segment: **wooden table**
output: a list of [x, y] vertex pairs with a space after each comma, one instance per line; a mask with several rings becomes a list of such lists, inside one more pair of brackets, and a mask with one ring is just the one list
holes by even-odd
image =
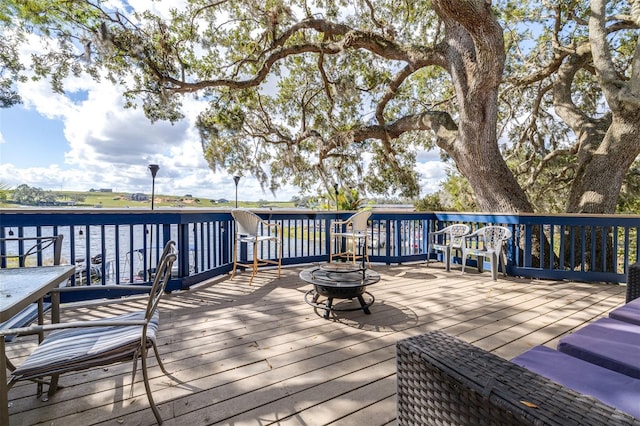
[[[70, 278], [76, 270], [73, 265], [52, 266], [0, 269], [0, 322], [4, 322], [30, 304], [40, 300], [53, 289]], [[0, 425], [9, 425], [7, 377], [7, 369], [4, 337], [0, 336], [0, 388]], [[59, 297], [52, 297], [52, 320], [59, 321]]]

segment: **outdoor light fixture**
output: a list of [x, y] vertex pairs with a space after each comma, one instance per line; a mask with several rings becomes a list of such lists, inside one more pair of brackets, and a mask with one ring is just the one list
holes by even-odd
[[155, 164], [150, 164], [148, 167], [151, 173], [152, 177], [152, 190], [151, 209], [153, 210], [154, 208], [155, 178], [159, 169], [159, 165]]
[[334, 186], [335, 197], [336, 207], [336, 211], [338, 211], [338, 199], [339, 187], [338, 183], [334, 183], [333, 188]]
[[[148, 168], [152, 176], [152, 183], [151, 206], [151, 210], [154, 210], [155, 188], [155, 178], [159, 169], [159, 164], [149, 164]], [[152, 261], [153, 239], [153, 225], [151, 225], [150, 236], [149, 264], [149, 267], [147, 268], [149, 275], [149, 280], [151, 280], [151, 265]]]
[[236, 175], [232, 177], [234, 178], [233, 179], [235, 184], [235, 208], [239, 207], [238, 206], [238, 184], [241, 177], [242, 176]]
[[14, 234], [13, 230], [12, 229], [11, 227], [8, 232], [9, 237], [10, 236], [13, 236]]

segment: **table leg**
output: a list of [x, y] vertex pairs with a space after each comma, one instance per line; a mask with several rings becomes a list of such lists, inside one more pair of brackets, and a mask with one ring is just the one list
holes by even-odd
[[[42, 326], [44, 323], [44, 303], [43, 298], [39, 298], [37, 304], [38, 302], [38, 325]], [[40, 397], [43, 392], [43, 386], [42, 382], [37, 382], [37, 396]], [[41, 343], [44, 339], [44, 332], [40, 331], [38, 334], [38, 342]]]
[[9, 405], [8, 397], [7, 374], [7, 365], [6, 360], [5, 347], [4, 336], [0, 336], [0, 405], [0, 425], [9, 425], [9, 416], [8, 409]]
[[[55, 291], [51, 293], [52, 315], [51, 319], [52, 323], [60, 323], [60, 293]], [[58, 381], [59, 375], [55, 375], [51, 376], [48, 390], [47, 395], [49, 397], [53, 396], [58, 387]]]

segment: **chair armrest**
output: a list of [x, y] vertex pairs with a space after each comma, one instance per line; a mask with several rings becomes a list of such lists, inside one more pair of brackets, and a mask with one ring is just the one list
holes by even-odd
[[462, 236], [466, 239], [476, 238], [477, 237], [484, 234], [484, 230], [483, 229], [479, 229], [469, 234]]
[[263, 224], [263, 226], [269, 227], [273, 227], [280, 228], [280, 224], [276, 223], [270, 223], [265, 221], [261, 223]]
[[11, 335], [30, 335], [57, 330], [77, 328], [102, 327], [111, 326], [123, 327], [126, 326], [142, 326], [148, 323], [144, 320], [110, 320], [100, 320], [84, 321], [39, 325], [10, 329], [0, 330], [0, 336]]
[[442, 235], [446, 235], [450, 233], [448, 229], [445, 228], [437, 231], [432, 231], [428, 232], [428, 241], [431, 243], [435, 243], [438, 237]]
[[628, 303], [636, 298], [640, 297], [640, 262], [636, 262], [636, 263], [629, 265], [628, 269], [627, 280], [627, 285], [626, 298], [625, 303]]
[[151, 285], [132, 285], [112, 285], [90, 286], [59, 287], [51, 290], [51, 293], [61, 293], [84, 292], [88, 292], [93, 291], [95, 292], [98, 288], [100, 291], [121, 290], [134, 291], [142, 293], [148, 293], [151, 289]]
[[483, 236], [483, 232], [479, 229], [470, 234], [464, 235], [463, 238], [461, 247], [462, 249], [469, 248], [475, 248], [470, 245], [471, 241], [473, 240], [477, 240], [478, 238]]

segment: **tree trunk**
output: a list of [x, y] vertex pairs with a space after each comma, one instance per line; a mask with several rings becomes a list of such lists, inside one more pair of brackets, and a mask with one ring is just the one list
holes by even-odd
[[627, 118], [622, 117], [618, 114], [614, 114], [611, 124], [604, 138], [594, 151], [588, 155], [580, 156], [581, 160], [578, 169], [578, 174], [571, 188], [566, 208], [567, 213], [608, 214], [615, 214], [617, 201], [624, 178], [628, 170], [640, 151], [640, 111]]
[[525, 194], [506, 164], [497, 144], [498, 88], [501, 82], [504, 69], [505, 56], [503, 32], [491, 9], [490, 2], [483, 1], [463, 2], [447, 0], [434, 0], [432, 5], [445, 24], [445, 37], [441, 46], [456, 94], [459, 115], [458, 122], [458, 131], [455, 139], [437, 138], [437, 144], [454, 159], [459, 170], [470, 182], [481, 210], [491, 212], [532, 212], [532, 207]]

